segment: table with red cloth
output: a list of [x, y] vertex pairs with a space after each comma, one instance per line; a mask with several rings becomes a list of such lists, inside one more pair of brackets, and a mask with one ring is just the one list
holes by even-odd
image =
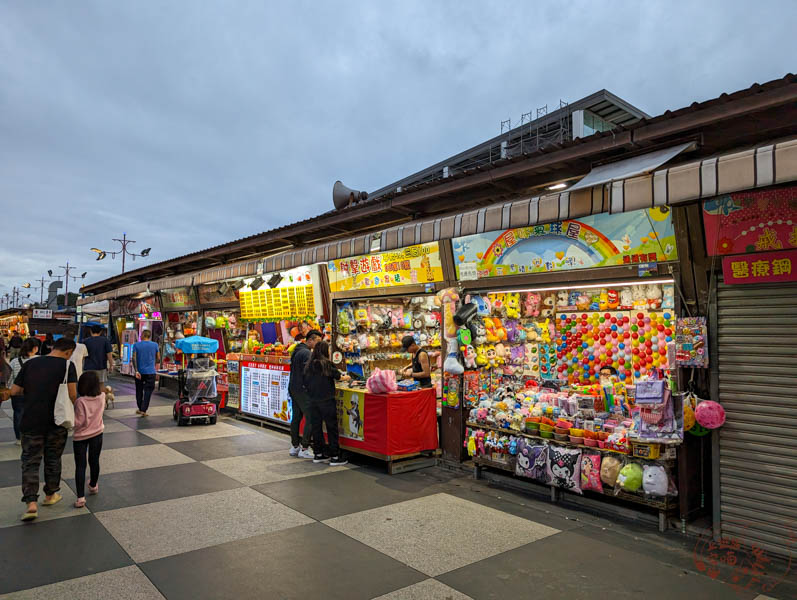
[[340, 445], [344, 449], [390, 460], [427, 451], [435, 451], [438, 447], [438, 432], [435, 389], [428, 388], [405, 392], [396, 392], [385, 394], [371, 394], [363, 388], [350, 388], [346, 386], [338, 386], [338, 400], [339, 410], [345, 412], [341, 416], [345, 421], [349, 418], [342, 405], [344, 394], [355, 394], [364, 400], [361, 412], [361, 431], [359, 436], [352, 436], [347, 424], [340, 428]]

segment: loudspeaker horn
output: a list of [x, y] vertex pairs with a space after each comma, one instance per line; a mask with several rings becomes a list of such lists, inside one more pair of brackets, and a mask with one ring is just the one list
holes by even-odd
[[333, 189], [333, 202], [336, 209], [341, 209], [360, 201], [366, 200], [368, 196], [367, 192], [363, 191], [352, 190], [346, 186], [339, 180], [335, 182]]

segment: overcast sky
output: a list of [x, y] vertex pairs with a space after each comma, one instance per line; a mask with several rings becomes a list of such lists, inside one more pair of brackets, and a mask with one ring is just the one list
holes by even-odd
[[135, 2], [72, 0], [0, 0], [0, 295], [69, 261], [92, 282], [120, 272], [120, 260], [95, 262], [89, 247], [115, 248], [111, 239], [125, 232], [138, 242], [133, 248], [152, 247], [152, 263], [317, 215], [330, 209], [332, 183], [339, 178], [351, 187], [372, 191], [500, 133], [500, 122], [547, 104], [577, 100], [604, 87], [652, 115], [780, 77], [795, 69], [797, 1], [785, 1], [612, 2], [356, 1], [279, 2], [231, 0], [139, 0]]

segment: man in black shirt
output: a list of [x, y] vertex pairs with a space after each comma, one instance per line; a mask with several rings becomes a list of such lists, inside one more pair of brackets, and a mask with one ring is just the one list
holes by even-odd
[[27, 503], [27, 509], [21, 520], [28, 521], [38, 517], [39, 468], [43, 456], [45, 481], [44, 490], [46, 497], [42, 505], [49, 506], [55, 504], [62, 499], [59, 492], [61, 477], [61, 459], [67, 439], [67, 429], [55, 425], [54, 410], [59, 387], [63, 383], [67, 383], [70, 398], [74, 404], [77, 397], [77, 378], [75, 366], [69, 360], [76, 346], [72, 339], [61, 338], [55, 342], [51, 353], [25, 362], [15, 380], [12, 389], [12, 395], [23, 396], [25, 409], [20, 423], [22, 454], [22, 501]]
[[87, 350], [87, 355], [83, 364], [84, 371], [96, 371], [101, 382], [106, 383], [108, 370], [112, 370], [114, 365], [111, 343], [106, 336], [102, 335], [103, 328], [99, 325], [92, 325], [90, 337], [83, 339]]
[[[292, 405], [291, 438], [291, 448], [289, 452], [291, 456], [303, 458], [313, 458], [313, 453], [309, 448], [312, 429], [308, 411], [309, 397], [304, 385], [304, 370], [313, 348], [323, 337], [318, 330], [312, 330], [307, 333], [304, 341], [295, 347], [291, 356], [289, 387]], [[305, 419], [305, 425], [301, 438], [299, 431], [303, 415]]]

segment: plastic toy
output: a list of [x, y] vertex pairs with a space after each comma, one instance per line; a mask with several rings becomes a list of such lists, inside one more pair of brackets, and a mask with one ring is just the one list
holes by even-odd
[[609, 308], [609, 302], [608, 291], [605, 289], [601, 289], [599, 296], [599, 310], [605, 310]]
[[620, 297], [617, 291], [613, 289], [609, 289], [607, 292], [607, 307], [610, 309], [617, 309], [620, 304]]
[[695, 411], [695, 418], [698, 424], [708, 429], [716, 429], [722, 426], [725, 422], [726, 417], [724, 409], [719, 403], [709, 400], [705, 400], [697, 404]]

